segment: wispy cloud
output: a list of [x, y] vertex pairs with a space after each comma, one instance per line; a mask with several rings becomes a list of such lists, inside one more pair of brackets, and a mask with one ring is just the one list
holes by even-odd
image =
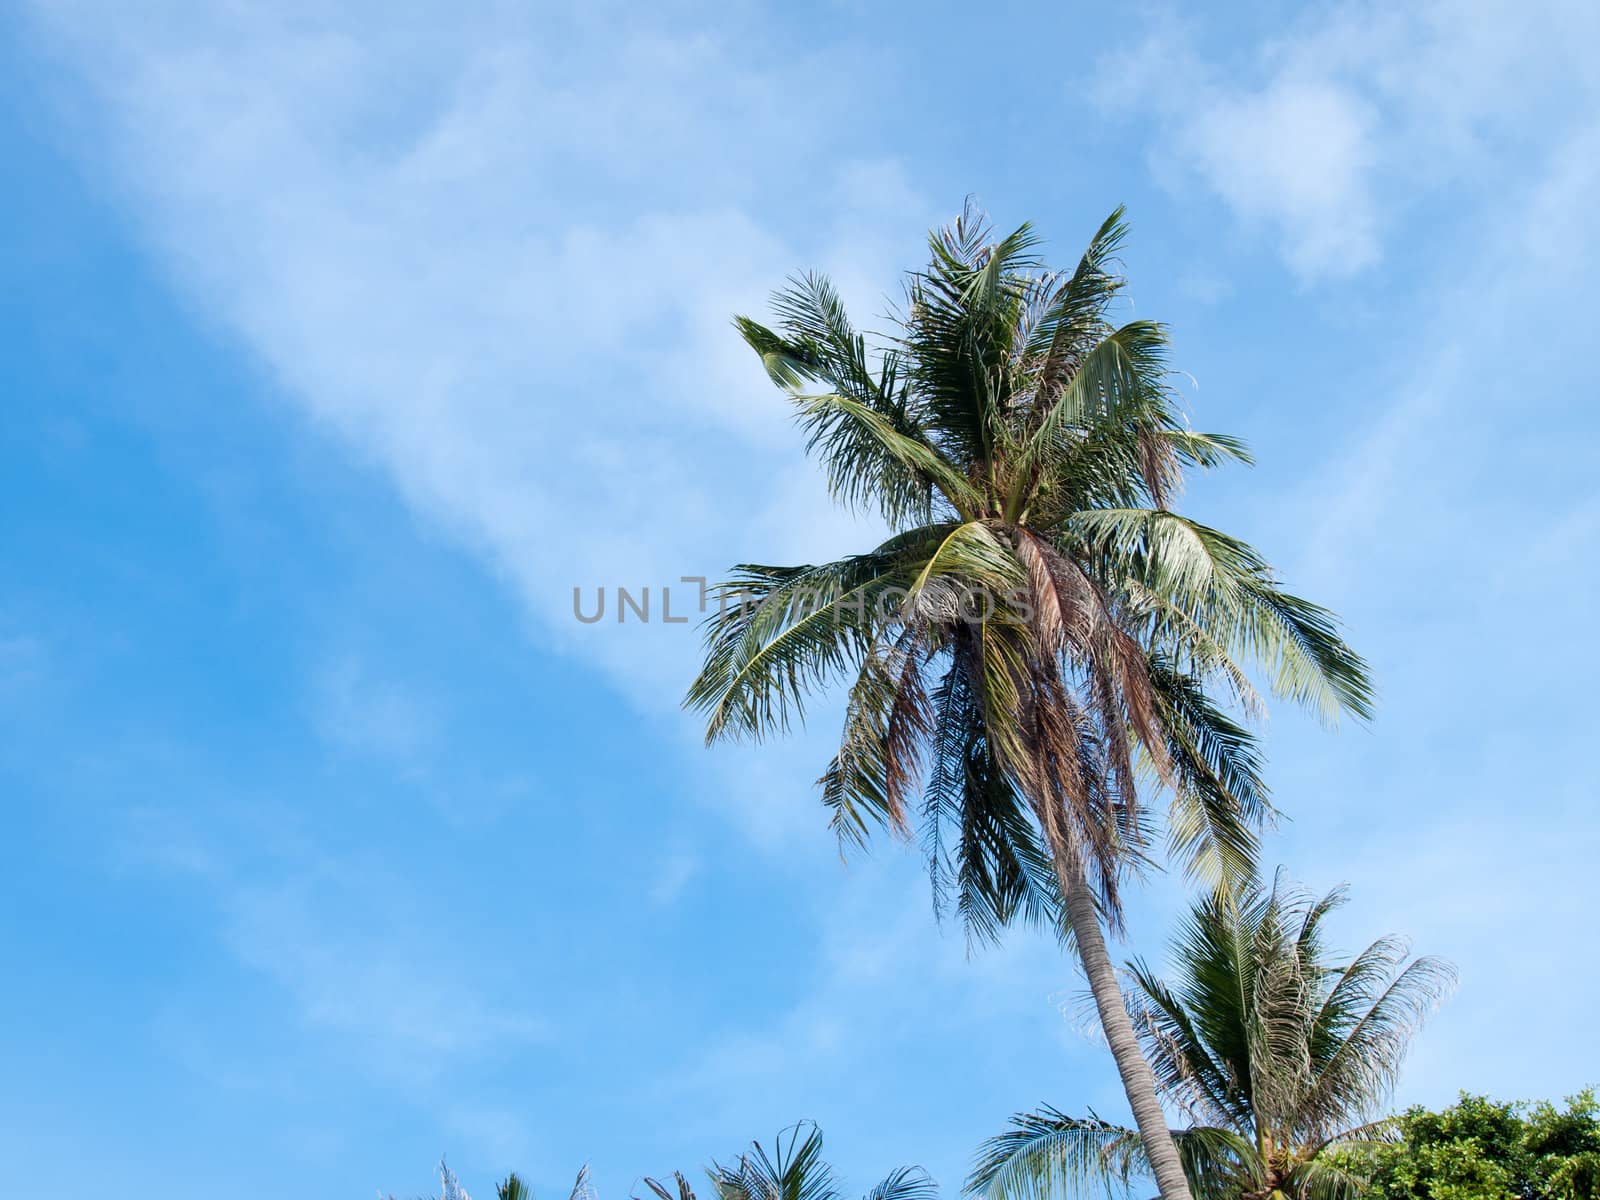
[[[1049, 1079], [1060, 1076], [1062, 1061], [1099, 1063], [1105, 1050], [1081, 1032], [1067, 1014], [1082, 981], [1073, 964], [1048, 937], [1018, 928], [1003, 946], [981, 948], [971, 954], [958, 923], [936, 924], [919, 855], [892, 853], [837, 876], [817, 915], [818, 942], [793, 946], [792, 1000], [758, 1024], [733, 1022], [654, 1085], [663, 1102], [697, 1114], [683, 1134], [696, 1138], [731, 1128], [778, 1127], [805, 1113], [839, 1107], [844, 1097], [869, 1098], [897, 1072], [937, 1076], [938, 1047], [986, 1028], [1006, 1030], [995, 1036], [996, 1052], [1009, 1053], [1021, 1041], [1049, 1048], [1035, 1069], [1013, 1063], [996, 1075], [977, 1078], [948, 1116], [966, 1122], [1003, 1076], [1006, 1080], [995, 1117]], [[914, 1160], [945, 1168], [946, 1183], [953, 1182], [954, 1149], [924, 1145], [903, 1149]], [[1117, 1112], [1123, 1102], [1112, 1085], [1089, 1098], [1104, 1111]], [[1085, 1096], [1084, 1080], [1074, 1077], [1075, 1097]], [[895, 1152], [884, 1145], [869, 1149], [877, 1157]], [[864, 1136], [866, 1130], [839, 1131], [840, 1136]]]
[[[425, 520], [479, 552], [524, 597], [537, 637], [606, 667], [631, 696], [653, 709], [675, 705], [694, 646], [688, 633], [582, 626], [570, 616], [572, 586], [666, 584], [752, 553], [814, 553], [848, 529], [795, 451], [783, 408], [728, 326], [730, 312], [762, 308], [768, 289], [799, 265], [844, 265], [844, 285], [876, 312], [923, 206], [894, 163], [834, 156], [830, 124], [854, 91], [851, 54], [752, 54], [760, 39], [680, 23], [671, 33], [585, 15], [537, 22], [497, 6], [392, 28], [364, 8], [175, 6], [152, 13], [93, 1], [35, 7], [39, 31], [94, 87], [95, 171], [113, 174], [150, 246], [197, 310], [250, 350], [308, 419], [384, 471]], [[804, 173], [831, 214], [805, 243], [751, 212], [787, 204], [780, 177]]]
[[220, 941], [242, 967], [266, 980], [287, 999], [286, 1014], [306, 1030], [331, 1034], [376, 1076], [416, 1087], [430, 1082], [453, 1063], [548, 1040], [550, 1030], [544, 1017], [487, 985], [482, 965], [470, 976], [454, 971], [447, 939], [418, 902], [417, 886], [367, 859], [314, 849], [264, 807], [251, 812], [248, 831], [232, 830], [226, 837], [204, 831], [169, 809], [135, 809], [121, 848], [129, 867], [149, 866], [190, 882], [216, 914]]
[[[1405, 530], [1426, 519], [1438, 535], [1456, 527], [1470, 543], [1466, 513], [1491, 498], [1472, 491], [1514, 440], [1532, 437], [1565, 406], [1564, 393], [1550, 374], [1551, 358], [1587, 338], [1583, 294], [1587, 272], [1600, 262], [1600, 244], [1590, 215], [1600, 189], [1600, 124], [1568, 130], [1544, 155], [1525, 162], [1521, 178], [1504, 188], [1497, 203], [1480, 215], [1470, 233], [1474, 257], [1428, 283], [1426, 307], [1408, 329], [1405, 354], [1391, 362], [1365, 364], [1363, 370], [1379, 373], [1373, 384], [1395, 398], [1353, 426], [1351, 441], [1311, 478], [1295, 511], [1308, 532], [1299, 555], [1308, 586], [1331, 586], [1360, 556], [1369, 562], [1388, 551], [1410, 556]], [[1528, 314], [1541, 310], [1540, 353], [1532, 363], [1524, 359]], [[1516, 488], [1495, 498], [1494, 523], [1527, 504]], [[1461, 420], [1468, 402], [1483, 406], [1478, 420]], [[1492, 567], [1488, 561], [1461, 565], [1471, 575]], [[1460, 542], [1434, 540], [1435, 552], [1455, 548]]]
[[[1102, 60], [1098, 91], [1103, 108], [1115, 114], [1154, 116], [1160, 131], [1150, 158], [1178, 190], [1198, 184], [1224, 202], [1245, 227], [1270, 235], [1289, 267], [1306, 281], [1349, 278], [1381, 262], [1389, 239], [1418, 205], [1469, 178], [1499, 169], [1508, 142], [1524, 142], [1531, 113], [1591, 103], [1600, 82], [1589, 56], [1575, 48], [1594, 45], [1600, 22], [1592, 5], [1561, 0], [1521, 4], [1489, 0], [1469, 6], [1434, 4], [1404, 7], [1349, 3], [1311, 14], [1276, 37], [1223, 50], [1202, 44], [1197, 31], [1176, 13], [1161, 10], [1144, 42]], [[1526, 69], [1530, 62], [1541, 63], [1535, 80]]]

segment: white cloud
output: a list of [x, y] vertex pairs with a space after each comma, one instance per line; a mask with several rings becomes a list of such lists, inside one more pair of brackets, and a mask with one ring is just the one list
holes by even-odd
[[[1377, 264], [1408, 210], [1467, 177], [1504, 170], [1505, 151], [1541, 124], [1529, 117], [1542, 110], [1563, 112], [1592, 101], [1600, 83], [1592, 58], [1575, 50], [1600, 37], [1600, 19], [1592, 5], [1551, 0], [1526, 4], [1490, 0], [1471, 6], [1432, 4], [1402, 8], [1350, 2], [1302, 22], [1279, 37], [1250, 43], [1247, 53], [1204, 50], [1176, 13], [1162, 12], [1152, 23], [1156, 30], [1132, 50], [1109, 55], [1101, 63], [1098, 95], [1105, 110], [1121, 115], [1150, 114], [1160, 130], [1151, 158], [1177, 191], [1195, 182], [1222, 200], [1245, 227], [1270, 234], [1290, 268], [1304, 281], [1349, 278]], [[1538, 78], [1529, 78], [1528, 64], [1539, 62]]]
[[[849, 264], [845, 285], [874, 311], [924, 224], [923, 207], [894, 164], [836, 158], [826, 143], [835, 108], [851, 96], [851, 55], [760, 54], [732, 14], [718, 33], [686, 26], [667, 34], [589, 14], [535, 20], [495, 6], [397, 21], [382, 7], [168, 5], [154, 11], [89, 1], [35, 6], [36, 28], [93, 91], [83, 121], [98, 134], [90, 167], [115, 181], [149, 244], [197, 310], [251, 351], [305, 415], [382, 470], [426, 520], [479, 552], [523, 596], [537, 636], [598, 663], [651, 710], [675, 706], [696, 646], [688, 633], [581, 626], [570, 617], [572, 585], [658, 585], [724, 568], [731, 559], [816, 549], [847, 530], [798, 452], [782, 405], [728, 326], [730, 312], [762, 308], [768, 290], [798, 266]], [[791, 191], [802, 181], [828, 209], [803, 238], [748, 214], [796, 206]]]
[[1244, 220], [1265, 223], [1277, 232], [1291, 267], [1303, 276], [1352, 274], [1378, 259], [1377, 219], [1369, 182], [1374, 159], [1372, 110], [1348, 90], [1323, 80], [1278, 78], [1260, 93], [1221, 97], [1197, 113], [1186, 129], [1181, 152], [1198, 164], [1211, 185]]
[[273, 979], [292, 996], [301, 1021], [363, 1043], [384, 1070], [427, 1077], [463, 1057], [546, 1039], [550, 1030], [545, 1020], [518, 1007], [506, 1007], [483, 995], [480, 984], [451, 970], [448, 955], [431, 953], [416, 928], [398, 910], [407, 907], [393, 894], [399, 880], [351, 879], [348, 866], [340, 866], [337, 877], [303, 877], [266, 885], [234, 885], [223, 898], [230, 916], [227, 940], [241, 962]]
[[[1558, 418], [1535, 415], [1561, 406], [1566, 383], [1550, 374], [1590, 336], [1584, 317], [1587, 284], [1600, 257], [1600, 244], [1590, 215], [1600, 192], [1600, 124], [1569, 128], [1546, 155], [1523, 162], [1520, 175], [1466, 233], [1474, 251], [1470, 264], [1455, 265], [1426, 292], [1428, 308], [1407, 329], [1406, 354], [1367, 385], [1394, 399], [1369, 411], [1350, 438], [1308, 482], [1297, 505], [1285, 510], [1303, 534], [1297, 578], [1311, 591], [1338, 585], [1359, 558], [1370, 564], [1385, 550], [1413, 559], [1417, 549], [1394, 535], [1414, 521], [1432, 521], [1434, 553], [1453, 548], [1444, 535], [1489, 495], [1473, 494], [1490, 460], [1504, 453], [1511, 439]], [[1533, 337], [1538, 346], [1529, 357], [1528, 313], [1546, 311]], [[1489, 567], [1489, 563], [1455, 564], [1458, 581]], [[1510, 513], [1519, 497], [1496, 497], [1500, 514]]]
[[[819, 943], [794, 947], [808, 970], [793, 972], [793, 1001], [757, 1025], [735, 1025], [692, 1051], [691, 1058], [657, 1083], [664, 1102], [697, 1113], [697, 1122], [682, 1133], [698, 1137], [728, 1128], [779, 1128], [813, 1105], [830, 1111], [847, 1097], [860, 1102], [878, 1085], [943, 1042], [962, 1044], [989, 1031], [996, 1050], [1009, 1055], [1030, 1042], [1055, 1064], [1047, 1073], [1056, 1078], [1063, 1062], [1104, 1069], [1108, 1053], [1064, 1012], [1082, 986], [1074, 962], [1050, 938], [1018, 926], [1002, 945], [969, 951], [958, 920], [935, 924], [920, 855], [906, 847], [885, 848], [885, 854], [837, 874], [818, 915]], [[1115, 1113], [1124, 1102], [1108, 1072], [1103, 1089], [1075, 1073], [1069, 1075], [1079, 1096], [1091, 1088], [1096, 1106]], [[1012, 1080], [1025, 1088], [1037, 1083], [1032, 1067], [1012, 1063]], [[945, 1158], [943, 1149], [922, 1145], [907, 1153]], [[785, 1081], [781, 1091], [765, 1086], [774, 1078]], [[951, 1114], [965, 1120], [968, 1114], [957, 1104]], [[872, 1144], [874, 1157], [893, 1152]]]
[[380, 1077], [412, 1085], [427, 1083], [453, 1063], [547, 1041], [551, 1029], [543, 1016], [526, 1008], [524, 979], [493, 979], [480, 961], [470, 976], [453, 970], [449, 945], [425, 903], [419, 903], [416, 884], [359, 855], [331, 855], [309, 845], [269, 806], [253, 807], [226, 841], [248, 847], [248, 851], [226, 850], [222, 839], [165, 808], [137, 808], [118, 847], [127, 867], [154, 867], [191, 882], [219, 918], [220, 940], [240, 965], [271, 983], [287, 999], [286, 1013], [303, 1028], [332, 1034]]

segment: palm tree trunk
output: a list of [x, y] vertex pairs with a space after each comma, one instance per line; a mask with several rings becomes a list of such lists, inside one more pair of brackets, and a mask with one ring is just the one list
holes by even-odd
[[1091, 987], [1101, 1025], [1114, 1058], [1162, 1200], [1191, 1200], [1191, 1193], [1156, 1090], [1151, 1069], [1141, 1053], [1101, 928], [1097, 906], [1076, 856], [1064, 847], [1052, 847], [1055, 869], [1082, 966]]

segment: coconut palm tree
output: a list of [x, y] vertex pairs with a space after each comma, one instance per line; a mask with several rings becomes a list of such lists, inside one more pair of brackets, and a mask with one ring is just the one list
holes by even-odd
[[[497, 1200], [535, 1200], [532, 1188], [513, 1171], [506, 1179], [497, 1185]], [[588, 1166], [586, 1164], [580, 1168], [573, 1186], [569, 1194], [569, 1200], [595, 1200], [595, 1195], [590, 1183]]]
[[[1133, 963], [1127, 1004], [1162, 1097], [1193, 1123], [1173, 1133], [1191, 1188], [1201, 1200], [1351, 1200], [1360, 1190], [1359, 1157], [1343, 1153], [1384, 1139], [1389, 1123], [1379, 1120], [1414, 1032], [1454, 978], [1450, 966], [1429, 956], [1409, 961], [1405, 944], [1393, 938], [1378, 939], [1347, 963], [1331, 963], [1322, 941], [1322, 920], [1344, 900], [1342, 889], [1314, 899], [1278, 881], [1269, 888], [1255, 883], [1239, 898], [1214, 894], [1196, 904], [1174, 942], [1172, 982], [1160, 981], [1144, 963]], [[1075, 1191], [1126, 1191], [1149, 1167], [1136, 1131], [1046, 1108], [1014, 1117], [1011, 1129], [984, 1144], [968, 1182], [967, 1194], [989, 1200], [1056, 1200]]]
[[[813, 1122], [802, 1121], [778, 1134], [771, 1155], [758, 1141], [732, 1165], [713, 1164], [706, 1171], [718, 1200], [844, 1200], [831, 1167], [821, 1157], [822, 1133]], [[864, 1194], [861, 1200], [937, 1200], [938, 1187], [920, 1167], [902, 1167], [891, 1173]], [[675, 1173], [670, 1186], [648, 1176], [644, 1181], [658, 1200], [697, 1200], [691, 1185], [681, 1173]]]
[[1101, 226], [1075, 271], [1043, 271], [1028, 226], [998, 240], [972, 209], [930, 237], [931, 263], [908, 278], [906, 305], [892, 334], [871, 342], [852, 325], [827, 278], [806, 274], [775, 296], [776, 328], [740, 316], [735, 324], [791, 402], [836, 499], [881, 515], [890, 533], [876, 548], [819, 566], [738, 566], [707, 621], [705, 663], [685, 702], [707, 714], [707, 740], [773, 735], [801, 718], [810, 692], [849, 678], [841, 744], [820, 783], [840, 843], [863, 845], [875, 827], [906, 833], [920, 816], [937, 903], [952, 896], [970, 936], [983, 941], [1017, 917], [1069, 929], [1164, 1198], [1188, 1200], [1183, 1174], [1122, 1001], [1101, 923], [1121, 932], [1120, 882], [1149, 858], [1152, 817], [1139, 773], [1170, 791], [1169, 842], [1186, 866], [1218, 884], [1252, 867], [1255, 825], [1270, 811], [1253, 739], [1239, 718], [1261, 708], [1243, 664], [1259, 667], [1276, 692], [1333, 716], [1370, 711], [1367, 673], [1325, 610], [1281, 590], [1269, 565], [1248, 545], [1171, 509], [1185, 469], [1249, 458], [1238, 440], [1188, 429], [1164, 366], [1165, 330], [1145, 319], [1114, 326], [1108, 314], [1123, 283], [1113, 266], [1125, 229], [1120, 209]]
[[[497, 1185], [497, 1200], [533, 1200], [533, 1190], [514, 1172]], [[438, 1168], [441, 1179], [441, 1192], [438, 1200], [471, 1200], [469, 1195], [445, 1162], [441, 1161]], [[588, 1168], [586, 1164], [580, 1168], [568, 1200], [595, 1200], [594, 1193], [590, 1185]]]

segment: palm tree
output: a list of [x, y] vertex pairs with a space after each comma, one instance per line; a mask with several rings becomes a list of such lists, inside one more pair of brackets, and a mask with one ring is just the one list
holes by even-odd
[[[712, 1164], [706, 1171], [718, 1200], [844, 1200], [832, 1169], [821, 1157], [822, 1133], [813, 1122], [803, 1121], [779, 1133], [771, 1154], [758, 1142], [733, 1165]], [[863, 1195], [861, 1200], [937, 1200], [938, 1187], [920, 1167], [902, 1167], [891, 1173]], [[691, 1186], [681, 1173], [674, 1173], [671, 1187], [648, 1176], [644, 1182], [659, 1200], [697, 1200]]]
[[[1279, 877], [1269, 889], [1255, 882], [1238, 898], [1215, 894], [1196, 904], [1174, 943], [1174, 982], [1161, 982], [1143, 963], [1133, 963], [1127, 1004], [1162, 1096], [1194, 1123], [1173, 1133], [1193, 1192], [1203, 1200], [1352, 1200], [1361, 1184], [1345, 1151], [1381, 1140], [1388, 1129], [1377, 1113], [1389, 1097], [1411, 1037], [1454, 978], [1449, 965], [1430, 957], [1408, 961], [1405, 945], [1395, 938], [1378, 939], [1345, 965], [1330, 964], [1322, 940], [1322, 919], [1345, 898], [1341, 888], [1317, 899], [1285, 886]], [[966, 1191], [987, 1200], [1056, 1200], [1060, 1193], [1101, 1186], [1126, 1193], [1133, 1178], [1149, 1171], [1139, 1136], [1132, 1130], [1046, 1108], [1014, 1117], [1012, 1127], [981, 1148]]]
[[[533, 1190], [514, 1172], [497, 1185], [497, 1200], [534, 1200]], [[469, 1195], [442, 1159], [438, 1168], [441, 1179], [441, 1191], [439, 1200], [471, 1200]], [[579, 1170], [568, 1200], [595, 1200], [589, 1180], [588, 1168], [586, 1164]]]
[[1014, 918], [1051, 924], [1073, 940], [1165, 1200], [1188, 1200], [1184, 1176], [1120, 994], [1101, 924], [1121, 933], [1120, 881], [1148, 858], [1152, 823], [1139, 773], [1169, 790], [1168, 842], [1186, 867], [1218, 885], [1254, 865], [1254, 829], [1270, 811], [1253, 737], [1237, 718], [1261, 707], [1240, 659], [1261, 667], [1275, 692], [1333, 717], [1370, 712], [1367, 673], [1325, 610], [1281, 590], [1269, 565], [1249, 545], [1171, 510], [1185, 469], [1250, 459], [1237, 439], [1193, 432], [1184, 423], [1164, 365], [1165, 330], [1144, 319], [1114, 327], [1107, 315], [1123, 281], [1113, 269], [1125, 229], [1120, 208], [1101, 227], [1073, 272], [1042, 271], [1027, 225], [997, 242], [970, 206], [953, 225], [930, 236], [931, 264], [908, 277], [907, 302], [894, 334], [868, 345], [824, 276], [799, 276], [775, 296], [776, 329], [742, 317], [735, 324], [792, 403], [836, 499], [880, 514], [892, 534], [874, 549], [820, 566], [738, 566], [707, 623], [705, 663], [685, 702], [707, 714], [707, 740], [765, 737], [803, 718], [806, 697], [836, 679], [850, 678], [840, 747], [820, 782], [841, 845], [864, 844], [874, 827], [909, 834], [917, 795], [937, 909], [952, 895], [970, 938], [991, 939]]
[[[513, 1171], [506, 1179], [497, 1185], [497, 1200], [535, 1200], [532, 1188]], [[569, 1200], [595, 1200], [594, 1192], [590, 1184], [588, 1165], [584, 1164], [579, 1170], [569, 1196]]]

